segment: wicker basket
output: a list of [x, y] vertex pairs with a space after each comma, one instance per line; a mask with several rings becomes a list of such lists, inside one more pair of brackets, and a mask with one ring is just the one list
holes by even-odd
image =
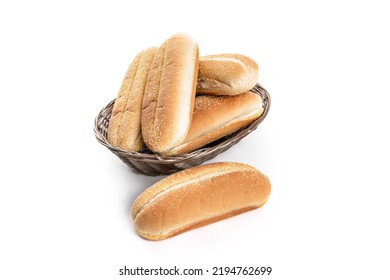
[[139, 152], [127, 151], [110, 145], [107, 140], [107, 130], [109, 121], [115, 100], [113, 100], [101, 110], [95, 119], [94, 128], [95, 135], [98, 141], [117, 156], [135, 172], [152, 176], [173, 174], [172, 173], [199, 165], [213, 158], [219, 154], [225, 151], [237, 143], [243, 138], [256, 129], [266, 116], [269, 110], [270, 104], [270, 97], [267, 91], [261, 85], [257, 84], [251, 91], [261, 96], [263, 100], [263, 104], [264, 110], [261, 116], [249, 125], [243, 128], [192, 152], [174, 156], [162, 157], [145, 148]]

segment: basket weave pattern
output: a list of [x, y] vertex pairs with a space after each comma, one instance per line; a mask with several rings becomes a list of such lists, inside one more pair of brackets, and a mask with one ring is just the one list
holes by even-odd
[[261, 96], [263, 100], [263, 106], [264, 110], [261, 116], [249, 125], [243, 128], [192, 152], [184, 154], [173, 156], [162, 157], [145, 148], [138, 152], [128, 151], [112, 146], [107, 140], [107, 132], [108, 126], [115, 100], [113, 100], [103, 108], [95, 119], [94, 126], [94, 132], [97, 140], [117, 156], [135, 172], [152, 176], [173, 174], [172, 173], [199, 165], [206, 161], [210, 160], [239, 142], [243, 138], [256, 129], [266, 116], [269, 110], [270, 104], [270, 95], [261, 85], [257, 84], [251, 91]]

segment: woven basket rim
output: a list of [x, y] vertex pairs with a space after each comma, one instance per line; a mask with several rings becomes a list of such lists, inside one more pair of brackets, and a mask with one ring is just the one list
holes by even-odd
[[231, 142], [238, 141], [257, 128], [258, 125], [264, 120], [268, 113], [270, 108], [271, 98], [267, 90], [266, 90], [258, 83], [251, 91], [261, 96], [263, 100], [263, 112], [260, 117], [247, 126], [238, 130], [234, 136], [212, 146], [207, 145], [194, 151], [178, 155], [170, 156], [161, 156], [155, 153], [151, 154], [126, 150], [121, 149], [110, 144], [105, 136], [101, 133], [101, 129], [98, 128], [104, 124], [100, 118], [114, 103], [116, 99], [114, 99], [101, 109], [94, 122], [94, 129], [95, 136], [98, 142], [112, 151], [117, 154], [136, 160], [146, 161], [150, 163], [165, 164], [175, 164], [184, 162], [195, 157], [199, 157], [203, 155], [217, 152], [226, 146], [231, 145]]

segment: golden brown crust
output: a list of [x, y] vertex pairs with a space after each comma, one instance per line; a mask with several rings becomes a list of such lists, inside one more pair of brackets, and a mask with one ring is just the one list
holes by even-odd
[[138, 151], [144, 147], [141, 131], [141, 117], [142, 103], [146, 81], [153, 58], [157, 50], [158, 49], [153, 47], [142, 51], [136, 56], [130, 65], [126, 73], [114, 105], [108, 128], [107, 139], [110, 144], [125, 150]]
[[203, 56], [199, 58], [199, 73], [197, 83], [197, 93], [200, 93], [216, 95], [237, 95], [248, 91], [256, 85], [258, 78], [258, 66], [256, 62], [250, 58], [246, 56], [238, 54], [219, 54], [215, 55]]
[[[262, 206], [254, 205], [255, 206], [250, 206], [241, 208], [239, 209], [235, 209], [231, 212], [220, 215], [203, 220], [189, 225], [179, 229], [174, 230], [164, 235], [155, 235], [139, 232], [138, 231], [139, 235], [146, 239], [156, 241], [166, 239], [197, 228], [219, 221], [238, 215], [258, 208]], [[264, 203], [265, 204], [266, 200]]]
[[132, 208], [132, 214], [137, 232], [146, 239], [158, 240], [167, 238], [206, 224], [221, 220], [234, 215], [260, 207], [267, 201], [271, 188], [268, 178], [253, 167], [240, 163], [224, 162], [226, 163], [215, 163], [197, 167], [176, 173], [158, 182], [149, 188], [136, 199]]
[[162, 153], [184, 140], [188, 132], [192, 117], [196, 88], [196, 81], [198, 73], [198, 45], [192, 38], [184, 34], [175, 34], [164, 42], [159, 49], [152, 63], [147, 82], [144, 95], [141, 121], [142, 125], [142, 133], [145, 143], [149, 149], [157, 153]]
[[[203, 166], [198, 166], [194, 168], [184, 170], [173, 174], [161, 180], [156, 183], [151, 187], [147, 188], [141, 195], [139, 195], [133, 204], [132, 209], [132, 217], [135, 218], [135, 216], [145, 204], [149, 201], [151, 197], [154, 197], [159, 194], [163, 192], [174, 185], [178, 185], [187, 181], [209, 174], [210, 170], [208, 165], [201, 165]], [[229, 170], [229, 167], [234, 167], [233, 163], [225, 167], [225, 170]]]
[[179, 145], [166, 152], [166, 155], [175, 155], [190, 152], [204, 146], [237, 130], [248, 125], [260, 116], [264, 110], [261, 97], [256, 94], [251, 92], [247, 92], [236, 96], [223, 96], [201, 95], [196, 97], [193, 118], [189, 131], [185, 140]]

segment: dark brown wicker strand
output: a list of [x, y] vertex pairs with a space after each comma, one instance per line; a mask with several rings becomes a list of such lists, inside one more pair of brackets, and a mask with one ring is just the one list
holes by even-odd
[[97, 141], [106, 147], [118, 157], [135, 172], [151, 176], [166, 175], [185, 169], [199, 165], [206, 161], [210, 160], [239, 142], [239, 141], [257, 128], [267, 115], [270, 107], [270, 95], [261, 85], [257, 84], [251, 91], [261, 96], [263, 100], [263, 104], [264, 110], [261, 116], [249, 125], [233, 133], [192, 152], [175, 156], [162, 157], [153, 153], [146, 148], [139, 152], [127, 151], [120, 149], [109, 144], [107, 140], [107, 131], [108, 125], [115, 99], [106, 105], [99, 113], [94, 122], [94, 131]]

